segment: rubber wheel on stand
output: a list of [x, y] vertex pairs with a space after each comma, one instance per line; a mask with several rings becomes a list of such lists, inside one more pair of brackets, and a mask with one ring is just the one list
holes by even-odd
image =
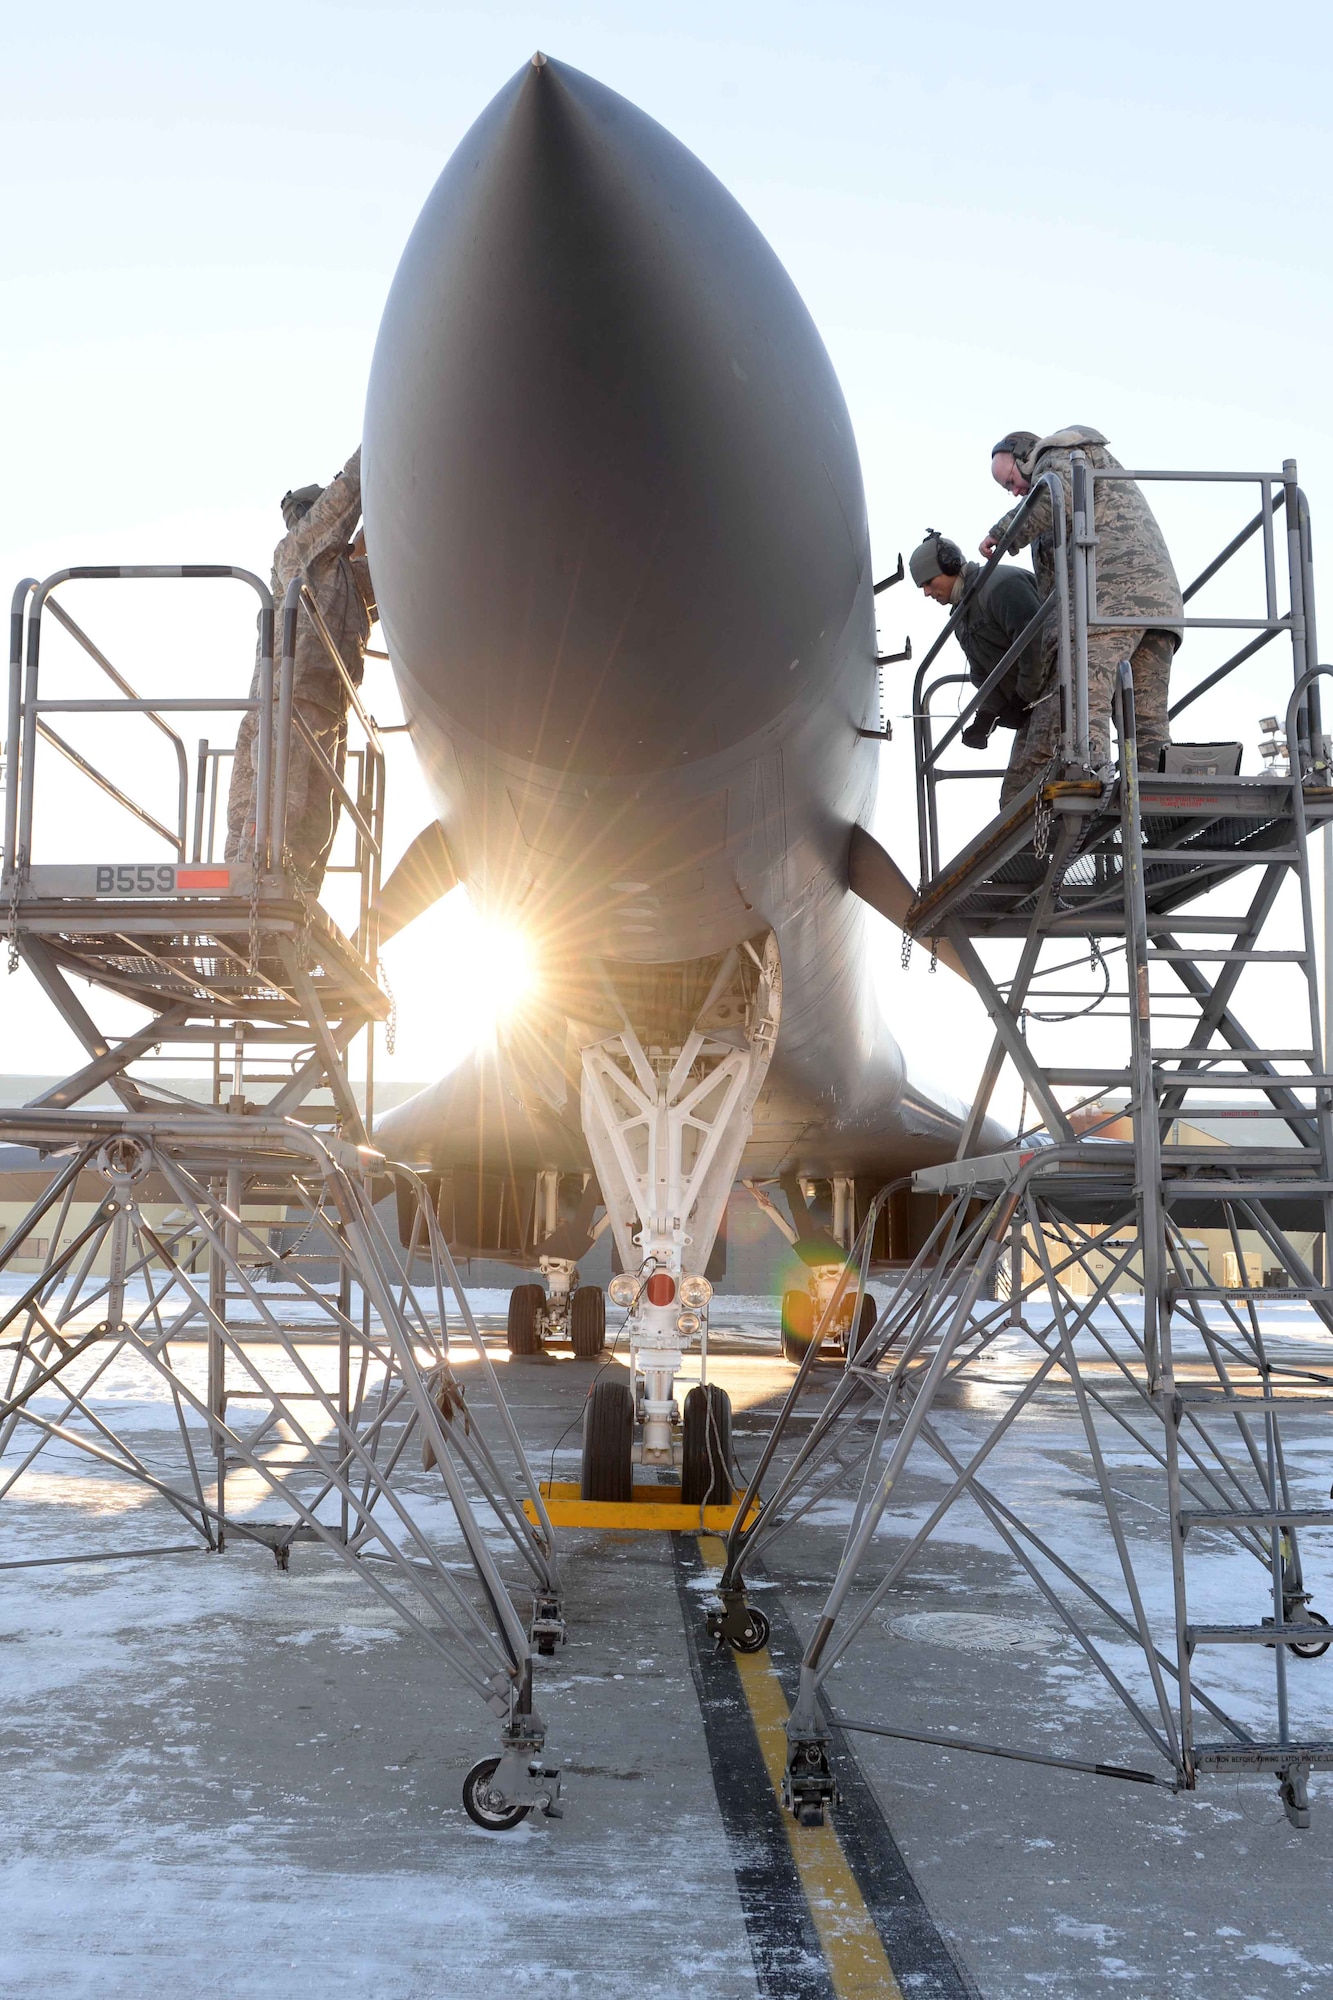
[[766, 1615], [755, 1607], [750, 1606], [746, 1608], [750, 1625], [743, 1639], [732, 1638], [729, 1642], [733, 1651], [744, 1654], [753, 1654], [761, 1651], [768, 1645], [770, 1634], [770, 1625]]
[[731, 1405], [729, 1396], [718, 1385], [695, 1385], [686, 1395], [683, 1413], [683, 1448], [681, 1502], [685, 1505], [726, 1505], [732, 1500], [731, 1461]]
[[600, 1287], [579, 1285], [574, 1291], [571, 1298], [569, 1319], [571, 1340], [575, 1357], [591, 1360], [600, 1354], [605, 1344], [605, 1296]]
[[632, 1499], [632, 1471], [631, 1456], [635, 1405], [628, 1382], [618, 1379], [596, 1381], [585, 1406], [581, 1488], [581, 1497], [586, 1500], [628, 1502]]
[[814, 1316], [813, 1301], [808, 1293], [792, 1290], [783, 1293], [781, 1308], [781, 1345], [784, 1358], [793, 1365], [799, 1365], [810, 1347], [814, 1330]]
[[542, 1345], [539, 1332], [539, 1316], [547, 1302], [544, 1287], [533, 1282], [515, 1286], [510, 1292], [507, 1323], [507, 1342], [510, 1353], [517, 1355], [531, 1355], [539, 1352]]
[[493, 1801], [489, 1783], [501, 1761], [498, 1755], [479, 1760], [468, 1773], [463, 1785], [463, 1803], [468, 1816], [480, 1827], [494, 1832], [511, 1830], [526, 1818], [531, 1809], [529, 1805], [507, 1806]]
[[[1313, 1641], [1302, 1644], [1294, 1644], [1288, 1649], [1300, 1659], [1316, 1659], [1328, 1652], [1330, 1644], [1333, 1644], [1333, 1631], [1329, 1640], [1322, 1642]], [[1324, 1616], [1307, 1608], [1304, 1613], [1302, 1622], [1326, 1626], [1330, 1623]]]

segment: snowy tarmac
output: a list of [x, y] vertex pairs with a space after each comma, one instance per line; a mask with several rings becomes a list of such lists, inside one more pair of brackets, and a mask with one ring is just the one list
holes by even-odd
[[[494, 1742], [492, 1722], [428, 1648], [322, 1547], [297, 1545], [285, 1574], [259, 1545], [87, 1565], [10, 1570], [0, 1577], [5, 1847], [0, 1992], [81, 1996], [355, 1996], [394, 2000], [543, 1993], [665, 2000], [880, 1990], [834, 1984], [815, 1953], [781, 1985], [755, 1945], [753, 1881], [761, 1835], [745, 1836], [718, 1747], [730, 1697], [699, 1676], [702, 1612], [690, 1633], [684, 1607], [708, 1594], [693, 1538], [568, 1530], [562, 1535], [570, 1642], [540, 1667], [537, 1698], [564, 1774], [565, 1817], [488, 1836], [463, 1815], [461, 1777]], [[1270, 1778], [1213, 1777], [1188, 1795], [859, 1736], [858, 1764], [959, 1979], [895, 1968], [903, 1995], [972, 1990], [992, 2000], [1028, 1995], [1247, 2000], [1331, 1990], [1333, 1785], [1315, 1776], [1311, 1830], [1290, 1829]], [[960, 1505], [837, 1671], [829, 1692], [842, 1714], [1141, 1765], [1150, 1748], [977, 1512]], [[0, 1507], [0, 1561], [186, 1540], [173, 1516], [146, 1490], [56, 1442]], [[1036, 1505], [1099, 1576], [1092, 1475], [1067, 1398], [1036, 1408], [994, 1479], [1009, 1500]], [[796, 1642], [813, 1628], [849, 1513], [832, 1499], [776, 1545], [754, 1599], [775, 1611], [774, 1666], [787, 1684]], [[717, 1301], [714, 1373], [734, 1395], [738, 1457], [749, 1465], [790, 1375], [776, 1354], [776, 1317], [767, 1302]], [[505, 1366], [502, 1381], [540, 1476], [576, 1477], [579, 1412], [595, 1367], [562, 1356]], [[1271, 1654], [1247, 1646], [1209, 1667], [1233, 1714], [1256, 1717]], [[147, 1445], [171, 1416], [165, 1399], [129, 1371], [115, 1384], [124, 1436]], [[1144, 1547], [1160, 1539], [1154, 1467], [1130, 1448], [1117, 1449], [1113, 1477], [1142, 1515]], [[1328, 1418], [1312, 1414], [1292, 1440], [1294, 1475], [1311, 1492], [1329, 1490]], [[886, 1552], [922, 1519], [942, 1487], [923, 1472], [910, 1475], [883, 1527]], [[1292, 1674], [1298, 1723], [1312, 1725], [1333, 1706], [1333, 1654]], [[447, 1555], [455, 1533], [438, 1484], [412, 1460], [402, 1486]], [[1201, 1574], [1221, 1614], [1251, 1579], [1220, 1537]], [[1273, 1338], [1314, 1346], [1314, 1322], [1297, 1304], [1273, 1308]], [[946, 1417], [959, 1447], [985, 1415], [984, 1381]], [[1305, 1553], [1316, 1604], [1333, 1613], [1327, 1560], [1316, 1545]], [[1170, 1580], [1163, 1560], [1148, 1595], [1155, 1623], [1170, 1609]], [[997, 1386], [1031, 1364], [1018, 1345], [995, 1356]]]

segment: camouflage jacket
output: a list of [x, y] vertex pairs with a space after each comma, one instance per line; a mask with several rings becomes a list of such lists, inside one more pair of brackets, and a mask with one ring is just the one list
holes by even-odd
[[[281, 641], [281, 609], [287, 586], [298, 575], [304, 576], [353, 683], [360, 684], [374, 607], [374, 591], [366, 558], [351, 554], [351, 538], [361, 513], [360, 446], [341, 471], [323, 490], [305, 517], [278, 543], [273, 556], [272, 587], [279, 624], [275, 636], [275, 676]], [[343, 714], [346, 703], [339, 678], [307, 610], [301, 610], [297, 625], [294, 687], [303, 700]]]
[[[1183, 609], [1180, 586], [1160, 528], [1138, 484], [1127, 479], [1096, 482], [1094, 508], [1097, 616], [1134, 622], [1143, 618], [1170, 620], [1175, 644], [1181, 641]], [[1057, 474], [1064, 490], [1066, 535], [1071, 548], [1073, 531], [1071, 449], [1081, 448], [1090, 464], [1097, 469], [1120, 469], [1100, 432], [1085, 426], [1072, 426], [1040, 440], [1019, 468], [1032, 485], [1047, 471]], [[1008, 534], [1018, 509], [1013, 507], [990, 531], [994, 540], [1012, 552], [1031, 543], [1038, 588], [1043, 598], [1055, 587], [1054, 533], [1049, 491], [1042, 492], [1015, 539]]]

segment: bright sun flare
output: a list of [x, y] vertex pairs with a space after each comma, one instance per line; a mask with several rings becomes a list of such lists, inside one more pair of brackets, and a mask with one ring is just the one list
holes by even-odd
[[474, 972], [480, 1001], [494, 1023], [502, 1021], [531, 990], [535, 971], [532, 950], [526, 937], [515, 929], [488, 923], [477, 917], [475, 942], [472, 947]]
[[464, 895], [459, 898], [451, 959], [462, 990], [457, 997], [478, 1041], [505, 1020], [531, 989], [534, 975], [533, 955], [527, 939], [517, 928], [485, 919]]
[[426, 1080], [443, 1073], [494, 1032], [533, 989], [536, 968], [530, 942], [516, 928], [488, 921], [477, 912], [460, 887], [385, 947], [385, 966], [398, 1002], [397, 1072]]

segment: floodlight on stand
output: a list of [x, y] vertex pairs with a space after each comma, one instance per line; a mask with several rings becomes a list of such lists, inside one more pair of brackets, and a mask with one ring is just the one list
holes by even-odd
[[1260, 719], [1259, 726], [1263, 735], [1258, 747], [1264, 766], [1264, 774], [1268, 776], [1282, 776], [1287, 774], [1278, 766], [1288, 757], [1288, 747], [1285, 734], [1276, 715]]
[[712, 1297], [713, 1287], [707, 1278], [698, 1274], [689, 1274], [682, 1278], [680, 1286], [680, 1296], [683, 1306], [694, 1309], [701, 1309], [707, 1306]]
[[608, 1289], [608, 1295], [612, 1304], [622, 1309], [633, 1305], [637, 1289], [637, 1281], [634, 1276], [622, 1272], [612, 1277]]

